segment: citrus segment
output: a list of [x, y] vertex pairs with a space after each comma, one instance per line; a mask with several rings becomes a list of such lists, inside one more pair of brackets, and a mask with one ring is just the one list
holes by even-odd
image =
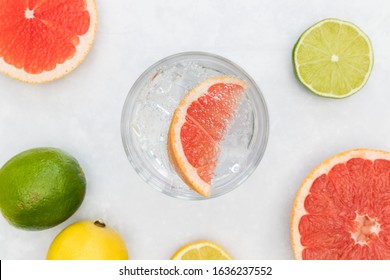
[[233, 258], [221, 247], [217, 244], [213, 242], [209, 241], [198, 241], [186, 245], [182, 247], [172, 256], [171, 260], [232, 260]]
[[78, 66], [87, 54], [93, 42], [96, 30], [97, 20], [96, 4], [94, 0], [3, 0], [0, 6], [0, 71], [22, 81], [37, 83], [56, 79], [68, 73]]
[[358, 149], [339, 154], [322, 163], [307, 176], [297, 194], [293, 208], [291, 222], [291, 234], [295, 258], [300, 259], [390, 259], [390, 153], [386, 152], [366, 149]]
[[208, 196], [211, 189], [211, 183], [220, 152], [220, 142], [225, 136], [228, 125], [233, 117], [237, 108], [241, 101], [244, 91], [246, 87], [246, 83], [240, 79], [227, 76], [221, 76], [208, 79], [187, 93], [174, 113], [168, 133], [168, 152], [170, 160], [180, 177], [192, 188], [203, 196]]
[[336, 19], [326, 19], [314, 25], [304, 32], [297, 42], [293, 52], [293, 60], [296, 73], [300, 81], [313, 92], [322, 96], [337, 98], [341, 98], [349, 96], [361, 89], [369, 78], [373, 64], [373, 53], [371, 43], [367, 36], [354, 24]]

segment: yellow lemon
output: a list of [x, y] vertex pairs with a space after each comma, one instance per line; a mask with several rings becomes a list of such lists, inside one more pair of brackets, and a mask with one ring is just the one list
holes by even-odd
[[128, 254], [125, 242], [117, 232], [111, 228], [106, 226], [103, 221], [99, 220], [100, 221], [83, 221], [77, 222], [69, 226], [59, 233], [50, 246], [47, 256], [48, 260], [128, 260]]
[[182, 247], [172, 256], [171, 260], [232, 260], [233, 258], [220, 246], [214, 242], [202, 240], [188, 244]]

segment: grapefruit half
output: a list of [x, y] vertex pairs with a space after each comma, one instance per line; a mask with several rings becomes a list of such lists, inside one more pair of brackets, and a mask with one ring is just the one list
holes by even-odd
[[193, 89], [188, 92], [175, 111], [172, 119], [168, 134], [167, 148], [170, 161], [178, 174], [188, 186], [200, 194], [206, 197], [210, 195], [211, 187], [211, 183], [218, 160], [221, 148], [220, 143], [226, 133], [227, 127], [234, 115], [240, 103], [247, 85], [243, 80], [234, 77], [226, 76], [220, 76], [211, 78], [203, 82]]
[[293, 251], [296, 259], [390, 259], [390, 152], [366, 149], [356, 149], [339, 154], [323, 162], [307, 176], [297, 194], [292, 211], [291, 224], [291, 234]]
[[97, 27], [97, 13], [95, 0], [2, 0], [0, 7], [0, 72], [22, 81], [30, 83], [39, 83], [51, 81], [60, 78], [74, 70], [85, 58], [93, 43]]

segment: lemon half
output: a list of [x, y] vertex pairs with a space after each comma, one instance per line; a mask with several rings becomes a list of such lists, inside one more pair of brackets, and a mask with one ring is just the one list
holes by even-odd
[[172, 256], [171, 260], [233, 260], [232, 256], [224, 249], [216, 243], [209, 241], [203, 240], [188, 244], [182, 247]]

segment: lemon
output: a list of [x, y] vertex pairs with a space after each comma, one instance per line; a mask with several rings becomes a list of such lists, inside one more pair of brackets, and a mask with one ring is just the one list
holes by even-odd
[[363, 87], [369, 78], [373, 65], [373, 51], [370, 40], [364, 32], [358, 27], [352, 23], [336, 19], [326, 19], [315, 24], [302, 34], [295, 46], [293, 52], [293, 60], [295, 71], [299, 80], [310, 90], [314, 93], [324, 97], [341, 98], [347, 97], [355, 93]]
[[203, 240], [188, 244], [182, 247], [172, 256], [171, 260], [232, 260], [233, 258], [222, 247], [215, 243], [210, 241]]
[[86, 188], [86, 180], [83, 172], [77, 160], [67, 153], [59, 149], [53, 148], [36, 148], [20, 153], [8, 161], [0, 170], [0, 208], [4, 217], [13, 225], [20, 228], [31, 230], [39, 230], [49, 228], [55, 226], [69, 218], [79, 207], [84, 199]]
[[100, 221], [82, 221], [72, 224], [59, 233], [50, 246], [47, 255], [47, 260], [128, 260], [128, 254], [125, 242], [117, 232], [111, 228], [106, 226], [103, 221], [99, 220]]

